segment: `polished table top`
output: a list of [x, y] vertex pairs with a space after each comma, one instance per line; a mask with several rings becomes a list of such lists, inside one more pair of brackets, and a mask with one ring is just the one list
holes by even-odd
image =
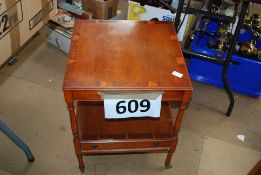
[[[182, 53], [180, 48], [175, 30], [171, 22], [137, 21], [100, 21], [94, 20], [92, 21], [76, 21], [67, 67], [65, 75], [63, 89], [66, 90], [152, 90], [192, 90], [192, 86]], [[172, 75], [174, 70], [183, 74], [182, 79]]]

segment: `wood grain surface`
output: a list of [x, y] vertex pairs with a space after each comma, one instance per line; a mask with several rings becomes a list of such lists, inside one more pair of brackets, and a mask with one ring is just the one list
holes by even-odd
[[[63, 90], [82, 90], [86, 89], [105, 90], [150, 90], [154, 89], [159, 90], [191, 90], [192, 86], [185, 63], [172, 22], [136, 21], [76, 21], [74, 33], [72, 39], [72, 43], [65, 76]], [[179, 78], [172, 75], [172, 71], [177, 71], [183, 74], [183, 78]]]

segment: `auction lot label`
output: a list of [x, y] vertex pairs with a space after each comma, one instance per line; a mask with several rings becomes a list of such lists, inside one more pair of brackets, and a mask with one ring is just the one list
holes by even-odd
[[155, 118], [160, 117], [161, 105], [162, 94], [160, 94], [155, 98], [154, 99], [148, 98], [130, 98], [130, 95], [126, 96], [126, 98], [117, 99], [117, 95], [116, 97], [111, 99], [106, 97], [104, 98], [104, 102], [105, 118], [110, 119], [130, 118], [131, 117], [153, 117]]

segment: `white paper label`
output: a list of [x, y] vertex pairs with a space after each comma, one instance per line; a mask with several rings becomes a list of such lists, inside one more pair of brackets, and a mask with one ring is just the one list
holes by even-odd
[[155, 99], [128, 99], [130, 98], [124, 99], [108, 99], [104, 98], [104, 100], [105, 118], [110, 119], [126, 118], [135, 117], [153, 117], [155, 118], [160, 117], [162, 95], [160, 95]]
[[173, 71], [172, 74], [173, 75], [179, 78], [182, 78], [183, 76], [184, 75], [176, 71]]

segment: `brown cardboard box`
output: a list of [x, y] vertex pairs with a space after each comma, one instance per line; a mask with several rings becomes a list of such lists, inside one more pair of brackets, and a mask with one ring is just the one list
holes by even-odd
[[34, 35], [42, 28], [44, 24], [48, 21], [49, 17], [57, 13], [57, 0], [0, 0], [0, 65], [4, 64], [9, 58], [13, 55]]
[[82, 0], [82, 4], [83, 10], [88, 11], [86, 12], [91, 12], [94, 18], [101, 19], [109, 19], [117, 15], [118, 0], [86, 0]]

